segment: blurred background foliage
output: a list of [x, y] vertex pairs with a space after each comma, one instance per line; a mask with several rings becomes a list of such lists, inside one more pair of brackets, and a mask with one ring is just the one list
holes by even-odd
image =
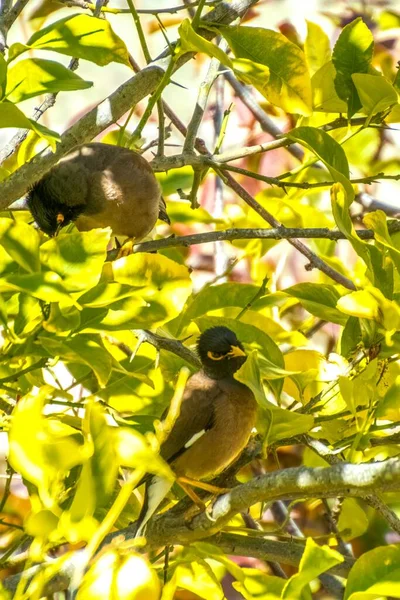
[[[263, 453], [239, 473], [240, 482], [283, 467], [325, 466], [335, 459], [358, 464], [398, 457], [400, 346], [398, 183], [400, 14], [395, 2], [318, 2], [260, 1], [248, 11], [241, 27], [222, 27], [216, 33], [227, 39], [230, 54], [200, 36], [187, 18], [200, 3], [176, 13], [161, 12], [172, 3], [154, 0], [150, 14], [148, 2], [135, 2], [151, 56], [159, 55], [168, 41], [180, 40], [179, 52], [194, 51], [197, 56], [176, 72], [162, 96], [188, 124], [212, 56], [250, 87], [235, 91], [222, 75], [214, 83], [199, 133], [210, 149], [222, 140], [221, 152], [238, 151], [234, 165], [253, 174], [234, 173], [235, 178], [284, 228], [336, 228], [342, 239], [317, 232], [306, 245], [333, 270], [330, 278], [284, 239], [244, 239], [162, 249], [109, 261], [110, 231], [97, 230], [81, 233], [71, 226], [51, 240], [33, 226], [30, 214], [19, 203], [0, 215], [1, 427], [2, 475], [0, 481], [0, 565], [4, 578], [21, 568], [16, 554], [30, 545], [25, 567], [52, 557], [54, 565], [30, 583], [21, 579], [15, 598], [41, 597], [42, 586], [84, 542], [88, 544], [87, 564], [108, 532], [127, 526], [138, 516], [142, 495], [133, 489], [146, 472], [173, 476], [159, 456], [155, 422], [170, 403], [182, 368], [197, 369], [181, 355], [149, 343], [144, 329], [194, 350], [199, 332], [219, 323], [234, 329], [250, 356], [236, 377], [253, 389], [259, 404], [257, 434]], [[126, 542], [109, 547], [90, 565], [77, 598], [215, 599], [334, 598], [317, 577], [347, 556], [358, 559], [347, 581], [345, 598], [400, 597], [397, 536], [383, 517], [360, 499], [307, 499], [277, 506], [255, 505], [231, 521], [228, 530], [299, 544], [305, 550], [299, 569], [283, 563], [280, 568], [252, 556], [230, 557], [206, 540], [173, 550], [162, 592], [164, 556], [151, 555], [149, 562]], [[62, 132], [132, 75], [129, 54], [143, 67], [145, 63], [128, 4], [121, 0], [104, 5], [102, 18], [92, 16], [90, 3], [47, 1], [30, 2], [9, 32], [5, 57], [0, 56], [0, 139], [5, 150], [22, 127], [30, 133], [3, 161], [0, 174], [3, 180], [49, 145], [54, 148]], [[160, 162], [157, 169], [172, 225], [158, 223], [152, 237], [155, 243], [162, 238], [241, 228], [266, 229], [266, 220], [222, 182], [224, 170], [207, 170], [196, 195], [200, 206], [194, 210], [187, 199], [193, 185], [193, 167], [163, 168]], [[158, 136], [156, 110], [139, 138], [134, 134], [148, 102], [142, 101], [96, 141], [139, 147], [151, 161]], [[241, 150], [286, 135], [297, 147], [297, 158], [283, 145], [267, 152], [240, 155]], [[58, 93], [55, 104], [39, 122], [28, 118], [46, 93]], [[167, 119], [166, 157], [181, 152], [183, 139]], [[397, 494], [380, 497], [396, 516], [400, 509]], [[360, 240], [354, 230], [369, 230], [373, 241]], [[246, 94], [258, 105], [258, 116], [249, 110]], [[67, 68], [70, 59], [81, 58], [77, 72]], [[257, 179], [257, 175], [278, 178], [278, 186]], [[321, 442], [328, 456], [316, 453], [313, 441]]]

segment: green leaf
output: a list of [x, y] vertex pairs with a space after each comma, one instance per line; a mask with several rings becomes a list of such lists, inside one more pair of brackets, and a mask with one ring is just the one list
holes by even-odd
[[400, 547], [392, 545], [375, 548], [363, 554], [356, 562], [349, 573], [345, 593], [344, 600], [377, 600], [385, 597], [400, 598]]
[[304, 46], [304, 52], [309, 67], [312, 73], [315, 73], [329, 61], [331, 56], [331, 51], [329, 38], [323, 29], [317, 24], [307, 20], [307, 34]]
[[269, 79], [270, 72], [268, 68], [265, 64], [260, 64], [245, 57], [237, 58], [232, 59], [216, 45], [206, 40], [195, 32], [190, 23], [189, 19], [185, 19], [179, 27], [179, 31], [181, 43], [181, 50], [183, 54], [190, 51], [202, 52], [219, 60], [221, 64], [233, 70], [237, 77], [249, 84], [254, 85], [261, 93], [265, 95], [265, 89]]
[[340, 99], [335, 88], [335, 83], [336, 71], [332, 61], [329, 61], [318, 70], [313, 76], [311, 80], [313, 99], [313, 107], [314, 111], [331, 112], [344, 113], [347, 109], [346, 102]]
[[94, 450], [91, 460], [92, 473], [95, 487], [96, 507], [104, 506], [114, 490], [119, 466], [117, 459], [117, 453], [115, 447], [115, 433], [114, 428], [108, 425], [104, 409], [97, 403], [92, 402], [85, 413], [89, 423], [89, 429]]
[[6, 93], [8, 100], [17, 103], [32, 97], [47, 93], [56, 93], [62, 91], [70, 91], [86, 89], [92, 86], [92, 82], [86, 81], [69, 69], [54, 61], [36, 58], [29, 58], [18, 62], [8, 70], [7, 84]]
[[283, 35], [275, 31], [257, 27], [237, 26], [218, 28], [227, 40], [236, 58], [246, 59], [260, 65], [268, 67], [270, 74], [268, 82], [263, 87], [262, 92], [271, 103], [276, 105], [290, 113], [297, 113], [307, 116], [311, 114], [312, 107], [311, 86], [310, 76], [307, 67], [303, 51], [295, 44], [291, 42]]
[[347, 358], [354, 352], [357, 346], [362, 340], [362, 333], [359, 319], [355, 317], [349, 317], [342, 333], [341, 339], [340, 341], [341, 355]]
[[348, 182], [349, 176], [349, 167], [346, 155], [341, 145], [328, 134], [320, 129], [313, 127], [304, 126], [293, 129], [287, 135], [288, 138], [303, 145], [316, 155], [318, 159], [322, 160], [329, 170], [334, 180], [342, 182], [345, 178]]
[[336, 71], [335, 86], [338, 96], [347, 103], [348, 109], [348, 117], [350, 118], [360, 109], [362, 105], [354, 83], [351, 76], [355, 73], [367, 73], [372, 59], [374, 48], [374, 40], [371, 32], [360, 16], [344, 27], [337, 41], [333, 50], [332, 58]]
[[53, 356], [59, 356], [65, 361], [77, 362], [89, 366], [93, 371], [97, 379], [100, 386], [105, 386], [110, 376], [113, 363], [112, 357], [107, 351], [102, 344], [101, 339], [98, 335], [80, 334], [70, 339], [61, 341], [52, 336], [40, 335], [39, 339], [44, 348]]
[[[181, 320], [181, 326], [206, 313], [226, 307], [238, 307], [242, 308], [246, 307], [259, 291], [259, 286], [230, 282], [203, 288], [192, 300], [183, 314]], [[262, 295], [268, 295], [268, 292]]]
[[165, 477], [171, 480], [176, 479], [168, 464], [157, 454], [152, 450], [144, 437], [137, 432], [125, 427], [120, 427], [115, 430], [116, 448], [119, 464], [126, 467], [143, 470], [150, 473]]
[[176, 568], [171, 582], [175, 589], [180, 588], [193, 592], [198, 597], [208, 600], [224, 600], [225, 596], [220, 583], [214, 574], [211, 568], [206, 561], [199, 559], [197, 561], [193, 560], [191, 562], [179, 563]]
[[155, 571], [144, 557], [131, 551], [128, 553], [120, 552], [116, 545], [113, 549], [105, 551], [98, 557], [85, 574], [75, 600], [160, 600], [160, 582]]
[[99, 281], [107, 254], [107, 247], [111, 233], [109, 229], [96, 229], [86, 232], [76, 232], [69, 234], [62, 234], [45, 242], [40, 248], [40, 260], [49, 269], [57, 273], [61, 278], [65, 289], [71, 292], [86, 290], [96, 285]]
[[388, 231], [386, 214], [381, 209], [367, 214], [364, 216], [363, 221], [367, 228], [373, 229], [376, 242], [377, 242], [387, 248], [390, 256], [399, 274], [400, 274], [400, 250], [396, 249], [395, 243], [392, 239]]
[[286, 294], [298, 298], [302, 305], [307, 311], [321, 319], [342, 325], [346, 325], [347, 319], [336, 307], [337, 303], [341, 296], [337, 288], [333, 285], [309, 283], [300, 283], [284, 290]]
[[[235, 378], [249, 387], [255, 396], [260, 408], [260, 414], [257, 425], [257, 430], [264, 435], [264, 445], [271, 444], [279, 440], [288, 438], [308, 432], [314, 427], [314, 420], [313, 416], [304, 414], [296, 413], [283, 409], [273, 404], [266, 399], [264, 390], [261, 381], [260, 371], [256, 357], [256, 353], [254, 350], [248, 357], [245, 363], [235, 374]], [[286, 375], [291, 374], [286, 371]]]
[[138, 253], [115, 261], [112, 265], [112, 278], [115, 282], [132, 286], [132, 296], [112, 306], [114, 314], [109, 313], [102, 325], [113, 328], [123, 325], [120, 329], [127, 328], [129, 318], [137, 319], [138, 327], [142, 326], [147, 318], [147, 324], [161, 324], [176, 317], [182, 310], [191, 291], [191, 283], [187, 266], [180, 265], [164, 256], [144, 253]]
[[46, 320], [42, 322], [43, 328], [48, 332], [61, 334], [69, 333], [79, 328], [81, 312], [74, 306], [65, 306], [61, 303], [52, 302], [50, 305], [50, 310]]
[[61, 278], [55, 273], [50, 272], [25, 275], [10, 275], [0, 278], [0, 292], [17, 291], [26, 293], [46, 302], [56, 302], [63, 301], [67, 304], [78, 306], [76, 302], [64, 289]]
[[379, 112], [385, 111], [396, 104], [398, 100], [397, 92], [391, 83], [382, 76], [377, 76], [365, 73], [352, 73], [352, 78], [362, 105], [363, 112], [370, 117]]
[[55, 150], [56, 142], [61, 140], [59, 134], [27, 118], [21, 110], [13, 104], [7, 101], [5, 101], [0, 103], [0, 128], [4, 128], [13, 127], [23, 129], [28, 129], [34, 131], [39, 137], [43, 137], [50, 145], [53, 150]]
[[386, 298], [379, 289], [368, 285], [364, 290], [353, 292], [341, 298], [337, 304], [338, 309], [349, 315], [365, 319], [371, 319], [379, 323], [388, 331], [392, 331], [400, 329], [400, 307], [395, 301], [391, 301]]
[[4, 58], [3, 54], [0, 54], [0, 99], [2, 99], [4, 95], [7, 81], [7, 63], [5, 59]]
[[354, 228], [350, 215], [349, 209], [354, 196], [353, 189], [350, 197], [346, 188], [339, 183], [332, 186], [331, 193], [332, 212], [339, 230], [344, 233], [358, 255], [363, 259], [369, 270], [369, 276], [373, 283], [378, 287], [382, 287], [385, 292], [390, 296], [390, 282], [383, 266], [383, 259], [382, 255], [376, 246], [371, 245], [359, 238]]
[[315, 543], [312, 538], [307, 538], [306, 546], [299, 566], [299, 571], [288, 580], [282, 592], [282, 599], [293, 600], [300, 599], [303, 588], [320, 575], [332, 567], [343, 562], [344, 558], [341, 554], [325, 545], [321, 547]]
[[72, 467], [82, 463], [87, 456], [87, 447], [78, 444], [74, 438], [76, 431], [58, 421], [46, 419], [43, 414], [43, 410], [46, 399], [52, 394], [52, 387], [45, 386], [39, 390], [31, 392], [20, 400], [14, 410], [9, 437], [9, 460], [14, 469], [29, 481], [38, 487], [42, 500], [50, 506], [51, 502], [49, 495], [57, 491], [57, 486], [53, 487], [55, 483], [60, 481]]
[[84, 14], [76, 14], [61, 19], [36, 32], [28, 41], [27, 46], [33, 49], [49, 50], [77, 58], [81, 58], [102, 66], [115, 62], [130, 66], [128, 52], [124, 43], [113, 31], [108, 21]]
[[22, 221], [17, 221], [7, 218], [0, 218], [0, 243], [11, 257], [25, 270], [29, 272], [36, 272], [40, 270], [39, 253], [39, 245], [40, 241], [38, 232], [32, 227]]
[[367, 530], [369, 526], [369, 520], [365, 512], [356, 499], [350, 498], [345, 498], [342, 504], [342, 506], [338, 521], [338, 529], [342, 538], [346, 541], [349, 541], [364, 534]]
[[400, 376], [396, 377], [396, 378], [394, 383], [390, 386], [382, 400], [379, 403], [376, 410], [376, 419], [386, 419], [395, 422], [400, 420], [400, 406], [399, 402], [400, 392]]
[[285, 580], [279, 577], [268, 575], [263, 571], [253, 568], [242, 568], [242, 580], [237, 581], [232, 583], [233, 588], [239, 592], [247, 600], [279, 600], [285, 583]]

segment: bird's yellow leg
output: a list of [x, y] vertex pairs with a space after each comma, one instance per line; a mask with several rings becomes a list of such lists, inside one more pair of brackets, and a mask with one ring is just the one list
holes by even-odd
[[228, 492], [231, 490], [228, 488], [221, 488], [205, 482], [195, 480], [190, 478], [184, 477], [178, 477], [177, 481], [181, 486], [181, 483], [207, 491], [215, 495], [220, 495]]
[[205, 504], [188, 484], [184, 483], [179, 477], [177, 480], [178, 484], [194, 503], [197, 509], [201, 509], [199, 510], [202, 511], [206, 510], [206, 506]]
[[132, 254], [133, 254], [133, 247], [135, 243], [134, 238], [128, 238], [122, 245], [119, 249], [117, 257], [117, 259], [128, 256]]

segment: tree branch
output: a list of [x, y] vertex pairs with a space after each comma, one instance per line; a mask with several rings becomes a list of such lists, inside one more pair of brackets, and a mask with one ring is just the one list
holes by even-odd
[[[289, 243], [293, 246], [310, 261], [310, 265], [305, 267], [308, 270], [316, 268], [338, 283], [351, 290], [356, 290], [356, 287], [352, 281], [331, 267], [320, 258], [305, 245], [297, 239], [288, 239]], [[232, 189], [267, 222], [273, 227], [285, 229], [276, 218], [264, 208], [228, 173], [224, 173], [225, 182]]]
[[[311, 468], [304, 467], [284, 469], [258, 477], [244, 484], [238, 485], [215, 501], [210, 512], [199, 514], [189, 524], [184, 517], [182, 507], [187, 505], [184, 500], [172, 509], [150, 521], [146, 535], [148, 543], [147, 548], [163, 546], [169, 544], [189, 544], [194, 541], [206, 538], [226, 551], [233, 554], [257, 556], [262, 553], [263, 560], [271, 553], [271, 559], [290, 564], [297, 563], [302, 553], [302, 546], [296, 552], [297, 544], [286, 544], [255, 537], [235, 536], [218, 532], [234, 515], [259, 502], [267, 502], [279, 499], [291, 500], [317, 497], [326, 498], [341, 496], [365, 498], [373, 492], [400, 491], [400, 461], [396, 459], [389, 460], [371, 464], [340, 464], [329, 467]], [[70, 558], [64, 562], [57, 575], [46, 584], [43, 594], [49, 594], [66, 589], [75, 570], [79, 565], [82, 551], [78, 551]], [[127, 541], [135, 536], [135, 527], [131, 526], [105, 537], [103, 546], [121, 534]], [[331, 572], [345, 576], [353, 563], [351, 559], [344, 557], [344, 563], [335, 567]], [[8, 578], [3, 583], [4, 587], [10, 591], [15, 590], [22, 575], [18, 574]], [[39, 564], [23, 573], [29, 580], [43, 567]]]
[[146, 534], [149, 546], [157, 546], [175, 543], [184, 544], [215, 534], [236, 514], [259, 502], [267, 502], [280, 499], [289, 500], [309, 498], [355, 497], [365, 498], [373, 492], [394, 491], [400, 490], [400, 461], [396, 459], [370, 464], [350, 464], [344, 463], [324, 468], [310, 468], [304, 467], [284, 469], [258, 477], [244, 484], [236, 486], [228, 493], [218, 498], [213, 505], [210, 513], [200, 513], [189, 525], [182, 517], [179, 504], [168, 512], [158, 516], [152, 520]]

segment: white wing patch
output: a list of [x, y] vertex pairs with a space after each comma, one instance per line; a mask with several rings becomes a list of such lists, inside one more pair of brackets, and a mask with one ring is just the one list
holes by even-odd
[[184, 446], [186, 449], [190, 447], [191, 446], [206, 433], [206, 429], [203, 429], [192, 436]]

